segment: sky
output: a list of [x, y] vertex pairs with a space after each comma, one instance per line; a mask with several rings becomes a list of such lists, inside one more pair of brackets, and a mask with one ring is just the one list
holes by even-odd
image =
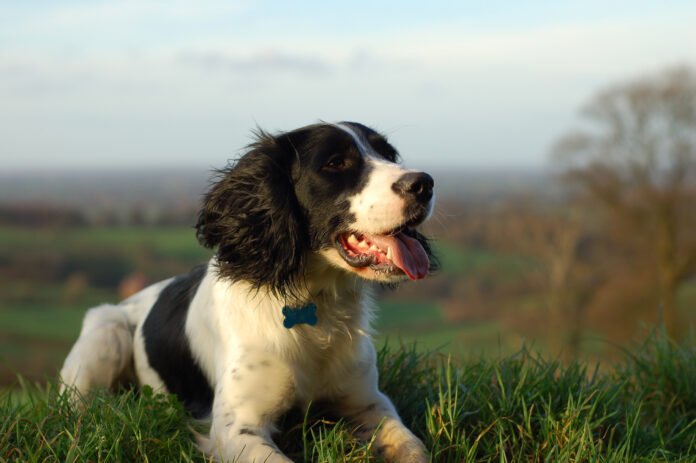
[[578, 111], [599, 89], [677, 65], [696, 65], [696, 4], [692, 1], [595, 0], [459, 1], [315, 1], [197, 0], [0, 1], [0, 171], [18, 172], [197, 166], [218, 167], [238, 155], [251, 140], [251, 130], [257, 126], [276, 133], [319, 121], [359, 121], [385, 133], [411, 167], [504, 168], [547, 166], [553, 142], [578, 123]]

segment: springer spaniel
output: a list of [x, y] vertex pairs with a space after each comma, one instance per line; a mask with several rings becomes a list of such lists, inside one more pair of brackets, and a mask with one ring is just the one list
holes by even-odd
[[199, 440], [204, 450], [222, 461], [259, 462], [290, 462], [271, 439], [275, 420], [292, 407], [321, 399], [354, 425], [357, 437], [374, 440], [373, 447], [390, 462], [425, 462], [430, 460], [422, 442], [404, 426], [390, 400], [379, 390], [375, 350], [369, 333], [373, 310], [368, 280], [388, 284], [425, 278], [435, 265], [427, 240], [415, 229], [431, 215], [434, 199], [432, 178], [426, 173], [407, 170], [398, 164], [398, 154], [383, 135], [361, 124], [345, 122], [334, 124], [320, 123], [273, 136], [260, 130], [255, 141], [235, 164], [219, 171], [219, 178], [206, 195], [196, 225], [198, 241], [217, 252], [210, 262], [184, 275], [155, 284], [117, 305], [105, 304], [87, 311], [81, 333], [61, 369], [62, 388], [75, 399], [96, 387], [109, 387], [126, 375], [139, 384], [175, 394], [194, 417], [211, 418], [210, 435]]

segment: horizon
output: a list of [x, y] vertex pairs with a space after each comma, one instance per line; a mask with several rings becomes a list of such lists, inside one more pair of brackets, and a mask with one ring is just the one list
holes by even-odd
[[4, 2], [0, 7], [0, 39], [4, 44], [0, 63], [0, 115], [5, 133], [0, 138], [0, 163], [5, 171], [33, 170], [37, 168], [75, 170], [134, 168], [197, 164], [221, 167], [250, 141], [250, 131], [257, 125], [272, 131], [286, 131], [320, 120], [356, 120], [386, 133], [409, 165], [425, 169], [438, 167], [487, 168], [550, 165], [549, 151], [555, 140], [577, 125], [579, 110], [598, 90], [676, 65], [696, 65], [696, 5], [684, 0], [667, 3], [619, 0], [608, 5], [598, 0], [562, 3], [538, 0], [521, 5], [503, 0], [481, 4], [434, 2], [326, 4], [310, 0], [291, 6], [258, 0], [179, 2], [106, 0], [95, 2]]
[[[86, 176], [93, 176], [119, 177], [125, 175], [151, 175], [155, 173], [178, 175], [214, 174], [216, 170], [227, 166], [226, 162], [235, 163], [236, 159], [229, 159], [216, 166], [192, 163], [163, 165], [150, 164], [132, 165], [120, 165], [115, 167], [94, 165], [78, 169], [68, 166], [11, 167], [0, 171], [0, 178], [33, 177], [63, 177]], [[552, 163], [541, 164], [477, 165], [431, 165], [425, 167], [406, 162], [407, 167], [447, 176], [486, 174], [496, 175], [501, 174], [552, 174], [557, 171]]]
[[[92, 209], [128, 209], [142, 205], [155, 205], [166, 209], [168, 203], [196, 205], [214, 178], [214, 171], [200, 166], [194, 168], [168, 166], [163, 168], [124, 167], [117, 169], [98, 168], [78, 171], [60, 170], [37, 170], [18, 172], [0, 172], [0, 206], [11, 207], [34, 204], [40, 204], [63, 208]], [[520, 193], [536, 195], [553, 196], [558, 194], [556, 173], [547, 168], [474, 168], [456, 167], [448, 169], [430, 169], [426, 170], [435, 178], [436, 193], [441, 200], [454, 200], [481, 201], [493, 196], [503, 197]]]

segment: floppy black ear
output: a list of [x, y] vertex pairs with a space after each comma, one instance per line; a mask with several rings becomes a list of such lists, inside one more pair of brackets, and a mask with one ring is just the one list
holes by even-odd
[[286, 138], [280, 139], [259, 131], [257, 142], [249, 146], [249, 151], [233, 165], [219, 171], [219, 178], [205, 196], [196, 227], [199, 242], [209, 248], [217, 248], [218, 265], [221, 276], [237, 280], [246, 280], [256, 287], [267, 286], [274, 292], [281, 295], [291, 293], [297, 288], [308, 250], [308, 235], [306, 222], [294, 192], [291, 170], [295, 154]]

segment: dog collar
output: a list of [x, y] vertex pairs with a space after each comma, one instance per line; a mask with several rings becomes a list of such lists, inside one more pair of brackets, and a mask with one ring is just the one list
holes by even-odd
[[288, 329], [289, 329], [298, 324], [306, 324], [313, 326], [317, 324], [318, 320], [316, 313], [317, 308], [316, 304], [310, 302], [305, 305], [300, 307], [293, 307], [287, 306], [283, 307], [282, 312], [284, 316], [283, 326]]

